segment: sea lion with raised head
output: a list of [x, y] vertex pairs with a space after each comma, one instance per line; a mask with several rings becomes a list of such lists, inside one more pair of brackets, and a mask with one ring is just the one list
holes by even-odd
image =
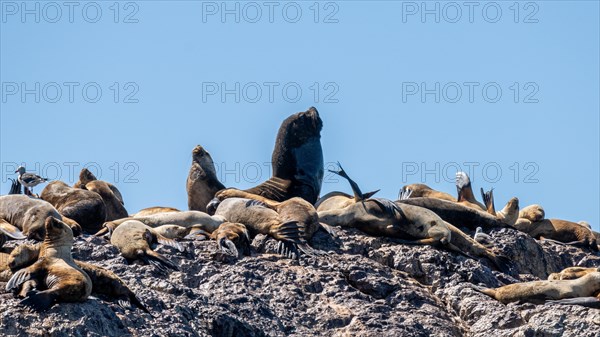
[[505, 304], [513, 302], [541, 304], [549, 300], [560, 300], [564, 299], [595, 296], [600, 290], [600, 272], [594, 272], [573, 280], [555, 280], [535, 281], [512, 284], [496, 288], [489, 288], [473, 286], [474, 289], [487, 295]]
[[45, 220], [49, 217], [54, 217], [66, 223], [70, 226], [75, 236], [81, 234], [81, 228], [77, 222], [63, 215], [50, 203], [40, 199], [33, 198], [23, 195], [7, 195], [5, 196], [0, 196], [0, 227], [7, 236], [14, 239], [21, 239], [28, 238], [40, 241], [44, 239], [45, 235]]
[[[150, 311], [142, 304], [136, 296], [118, 276], [111, 271], [96, 265], [78, 260], [74, 260], [77, 266], [80, 268], [89, 276], [92, 283], [92, 294], [97, 294], [105, 296], [112, 300], [116, 300], [122, 308], [129, 308], [133, 305], [146, 312]], [[8, 265], [11, 271], [15, 272], [32, 264], [38, 259], [41, 247], [41, 244], [25, 244], [17, 246], [13, 249], [8, 258]]]
[[[293, 114], [283, 121], [278, 132], [274, 149], [272, 155], [272, 165], [273, 173], [271, 178], [259, 185], [244, 191], [275, 201], [281, 202], [294, 197], [301, 197], [313, 205], [317, 200], [321, 189], [324, 172], [323, 154], [320, 139], [320, 132], [323, 125], [316, 108], [312, 107], [306, 111]], [[212, 160], [194, 161], [189, 174], [199, 171], [206, 172], [214, 171]], [[193, 190], [204, 196], [203, 191], [211, 191], [204, 194], [209, 195], [215, 189], [199, 179], [195, 181]], [[206, 209], [209, 214], [214, 214], [219, 203], [212, 202]], [[196, 164], [203, 165], [202, 170], [193, 168]], [[193, 196], [188, 188], [188, 197]], [[212, 178], [207, 181], [214, 183]]]
[[488, 213], [494, 216], [504, 223], [508, 225], [513, 226], [517, 220], [519, 216], [519, 208], [518, 199], [513, 197], [509, 201], [501, 211], [497, 212], [494, 204], [493, 189], [487, 192], [481, 189], [481, 193]]
[[62, 214], [78, 223], [85, 232], [94, 233], [98, 231], [106, 220], [106, 207], [102, 198], [99, 194], [86, 190], [71, 187], [61, 181], [55, 181], [48, 184], [41, 193], [41, 199], [49, 202]]
[[61, 221], [53, 217], [48, 217], [45, 222], [46, 235], [41, 246], [38, 260], [30, 266], [16, 272], [6, 285], [6, 290], [16, 292], [25, 297], [20, 303], [31, 307], [38, 311], [45, 310], [58, 301], [71, 302], [84, 301], [91, 294], [92, 284], [88, 275], [75, 264], [71, 254], [71, 250], [73, 243], [73, 234], [71, 228]]
[[182, 246], [178, 243], [171, 239], [166, 238], [155, 232], [152, 228], [137, 220], [127, 220], [114, 229], [110, 241], [128, 261], [140, 260], [148, 264], [152, 264], [162, 269], [165, 266], [175, 270], [179, 270], [176, 264], [152, 250], [151, 245], [157, 242], [174, 247], [183, 252]]
[[534, 222], [524, 218], [519, 218], [514, 227], [536, 239], [540, 240], [544, 239], [561, 243], [583, 247], [587, 247], [594, 251], [599, 251], [594, 233], [589, 229], [577, 223], [558, 219], [544, 219], [540, 221]]
[[193, 210], [206, 212], [206, 206], [213, 198], [216, 192], [226, 188], [218, 179], [212, 157], [202, 146], [198, 145], [192, 150], [192, 165], [189, 172], [186, 184], [186, 188], [188, 197], [188, 206], [189, 210]]
[[123, 198], [121, 193], [114, 185], [104, 181], [99, 180], [87, 169], [85, 168], [80, 171], [79, 181], [74, 186], [74, 188], [78, 188], [97, 193], [102, 199], [106, 207], [106, 221], [108, 221], [123, 218], [129, 216], [124, 206]]

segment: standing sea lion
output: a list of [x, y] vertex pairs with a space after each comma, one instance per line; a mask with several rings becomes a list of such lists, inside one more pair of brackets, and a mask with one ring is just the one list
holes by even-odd
[[168, 239], [157, 233], [143, 223], [137, 220], [127, 220], [118, 226], [113, 232], [111, 236], [111, 244], [117, 247], [123, 256], [129, 261], [135, 260], [139, 259], [148, 264], [149, 263], [161, 268], [165, 266], [175, 270], [180, 270], [175, 264], [163, 256], [155, 252], [151, 249], [150, 245], [157, 242], [172, 246], [182, 251], [183, 249], [178, 243], [170, 239]]
[[219, 190], [225, 189], [225, 187], [218, 179], [212, 157], [202, 146], [198, 145], [192, 150], [192, 165], [189, 172], [186, 184], [188, 199], [188, 206], [189, 210], [193, 210], [205, 212], [207, 205]]
[[106, 221], [108, 221], [123, 218], [129, 216], [125, 208], [122, 196], [119, 190], [113, 185], [107, 182], [95, 179], [97, 178], [87, 169], [85, 168], [80, 171], [79, 181], [74, 186], [74, 188], [78, 188], [94, 192], [100, 195], [106, 207]]
[[[92, 283], [92, 293], [106, 296], [111, 299], [116, 299], [120, 306], [124, 308], [130, 308], [132, 304], [144, 311], [149, 312], [146, 307], [142, 304], [136, 296], [118, 276], [111, 271], [89, 263], [77, 260], [74, 260], [77, 266], [80, 268], [89, 276]], [[40, 244], [25, 244], [17, 246], [13, 249], [8, 258], [8, 265], [11, 271], [15, 272], [32, 264], [38, 259], [41, 247]]]
[[81, 234], [81, 227], [74, 221], [60, 214], [56, 208], [51, 204], [43, 200], [29, 197], [24, 195], [8, 195], [4, 196], [0, 196], [0, 226], [6, 235], [15, 239], [22, 239], [26, 237], [40, 241], [44, 239], [45, 235], [45, 220], [49, 217], [54, 217], [68, 224], [76, 235]]
[[48, 217], [45, 222], [46, 234], [40, 250], [39, 259], [32, 265], [15, 273], [6, 285], [6, 291], [14, 291], [22, 288], [20, 293], [26, 297], [19, 303], [29, 306], [39, 311], [47, 309], [57, 301], [73, 302], [85, 300], [91, 294], [92, 284], [89, 276], [76, 265], [72, 257], [71, 252], [73, 241], [73, 234], [71, 228], [61, 221], [53, 217]]
[[488, 288], [473, 286], [474, 289], [483, 293], [505, 304], [513, 302], [527, 302], [537, 304], [541, 304], [548, 300], [559, 300], [571, 298], [588, 297], [595, 295], [600, 291], [600, 272], [594, 272], [577, 279], [569, 280], [534, 281], [507, 285], [497, 288]]
[[89, 233], [94, 233], [99, 230], [101, 226], [106, 220], [106, 207], [102, 198], [97, 193], [85, 190], [73, 188], [61, 181], [54, 181], [46, 186], [40, 195], [42, 199], [49, 202], [62, 214], [76, 221], [81, 226], [83, 230]]
[[544, 239], [577, 246], [587, 247], [595, 251], [599, 250], [594, 233], [589, 229], [576, 223], [564, 220], [556, 219], [545, 219], [536, 222], [532, 222], [524, 218], [519, 218], [514, 227], [519, 230], [530, 235], [532, 237], [539, 240]]

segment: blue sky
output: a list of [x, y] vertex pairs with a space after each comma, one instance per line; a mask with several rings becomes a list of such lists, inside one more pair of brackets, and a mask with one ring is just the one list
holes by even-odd
[[[27, 2], [24, 9], [20, 2], [2, 1], [0, 24], [0, 77], [2, 84], [0, 123], [0, 193], [7, 193], [14, 166], [23, 163], [32, 171], [73, 184], [81, 167], [87, 165], [103, 179], [115, 183], [123, 193], [128, 212], [155, 205], [187, 208], [185, 184], [193, 147], [200, 143], [211, 153], [226, 186], [246, 188], [270, 177], [270, 157], [279, 123], [290, 114], [316, 106], [324, 122], [322, 141], [327, 166], [339, 161], [365, 191], [381, 188], [380, 197], [395, 198], [401, 186], [421, 181], [439, 190], [455, 193], [453, 177], [458, 168], [471, 173], [474, 187], [495, 188], [497, 208], [516, 195], [524, 206], [537, 202], [545, 207], [547, 217], [589, 221], [598, 231], [600, 222], [599, 139], [599, 7], [597, 1], [495, 2], [476, 2], [471, 9], [463, 3], [401, 2], [273, 2], [134, 1], [114, 7], [114, 2], [76, 2], [71, 9], [63, 3]], [[349, 191], [349, 185], [327, 174], [321, 194], [334, 190]]]

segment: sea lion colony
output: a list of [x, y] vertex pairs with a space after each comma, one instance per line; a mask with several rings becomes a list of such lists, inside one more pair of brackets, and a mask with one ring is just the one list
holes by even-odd
[[[302, 259], [306, 256], [330, 254], [311, 247], [311, 238], [320, 229], [334, 240], [339, 240], [335, 232], [347, 227], [357, 228], [366, 235], [388, 237], [399, 245], [431, 245], [445, 251], [482, 261], [494, 270], [517, 277], [511, 269], [512, 262], [495, 247], [493, 239], [484, 232], [497, 228], [517, 229], [538, 240], [547, 240], [555, 244], [579, 246], [590, 254], [598, 254], [596, 236], [587, 223], [545, 218], [545, 210], [538, 204], [519, 209], [518, 198], [512, 198], [501, 211], [496, 211], [492, 191], [481, 191], [483, 204], [476, 199], [469, 176], [459, 171], [456, 178], [457, 198], [419, 183], [403, 186], [397, 201], [375, 198], [377, 191], [363, 193], [341, 166], [334, 172], [348, 181], [352, 195], [343, 191], [331, 192], [319, 198], [324, 171], [320, 134], [323, 125], [316, 108], [287, 117], [280, 127], [272, 157], [273, 176], [257, 186], [246, 190], [227, 188], [218, 180], [211, 155], [200, 144], [192, 150], [192, 164], [186, 183], [189, 211], [163, 206], [149, 207], [131, 215], [126, 212], [124, 198], [116, 186], [98, 179], [87, 169], [82, 169], [78, 182], [72, 187], [60, 181], [49, 182], [38, 197], [24, 186], [26, 195], [21, 195], [20, 179], [13, 180], [9, 195], [0, 196], [0, 247], [8, 240], [30, 239], [42, 242], [36, 245], [22, 244], [12, 250], [0, 253], [0, 282], [6, 282], [5, 290], [23, 299], [18, 303], [38, 311], [46, 310], [56, 303], [85, 301], [94, 292], [125, 307], [151, 313], [154, 309], [143, 304], [119, 277], [111, 271], [84, 261], [74, 260], [70, 252], [75, 238], [86, 239], [93, 235], [106, 238], [134, 268], [136, 263], [150, 264], [164, 272], [180, 270], [179, 266], [155, 250], [157, 244], [170, 246], [183, 253], [182, 240], [215, 240], [218, 253], [239, 258], [252, 258], [251, 241], [258, 234], [271, 236], [279, 242], [277, 252], [283, 258]], [[473, 284], [474, 289], [503, 303], [522, 302], [541, 304], [546, 302], [597, 307], [600, 296], [600, 273], [597, 268], [583, 268], [574, 266], [541, 281], [506, 284], [495, 289]]]

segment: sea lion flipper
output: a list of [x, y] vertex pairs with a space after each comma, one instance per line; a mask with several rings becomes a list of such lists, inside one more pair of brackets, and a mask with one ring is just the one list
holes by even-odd
[[290, 259], [295, 260], [299, 258], [298, 246], [295, 243], [287, 241], [279, 241], [277, 248], [277, 252], [278, 254]]
[[371, 197], [380, 191], [380, 189], [377, 189], [377, 190], [365, 193], [362, 196], [362, 198], [365, 199], [371, 198]]
[[571, 298], [567, 299], [557, 300], [546, 301], [545, 304], [549, 304], [570, 305], [578, 305], [591, 308], [600, 308], [600, 300], [596, 297], [580, 297], [578, 298]]
[[57, 297], [57, 295], [53, 291], [48, 290], [40, 292], [32, 291], [28, 292], [25, 298], [19, 302], [21, 304], [30, 307], [36, 311], [40, 312], [45, 310], [52, 306]]
[[[362, 194], [362, 193], [356, 182], [354, 181], [350, 178], [342, 167], [340, 163], [338, 162], [337, 164], [340, 170], [336, 171], [332, 170], [327, 170], [330, 172], [338, 175], [346, 179], [349, 183], [350, 184], [354, 194], [354, 197], [357, 202], [369, 198]], [[378, 191], [376, 191], [372, 193], [374, 194]]]
[[181, 252], [185, 251], [184, 250], [183, 246], [178, 242], [174, 240], [157, 233], [156, 236], [157, 242], [164, 245], [172, 247], [180, 251]]
[[336, 232], [334, 231], [333, 227], [329, 225], [322, 222], [319, 223], [320, 228], [321, 228], [327, 232], [330, 236], [334, 238], [338, 238], [338, 236]]
[[9, 178], [12, 182], [11, 187], [8, 193], [9, 195], [20, 194], [21, 194], [21, 186], [20, 182], [16, 179]]
[[399, 193], [398, 198], [398, 200], [404, 200], [409, 199], [413, 191], [412, 189], [402, 188]]
[[19, 228], [16, 227], [4, 220], [0, 220], [0, 232], [11, 238], [18, 240], [22, 240], [27, 238], [22, 232]]
[[272, 226], [270, 230], [270, 234], [275, 238], [281, 240], [288, 241], [296, 243], [300, 243], [303, 237], [304, 233], [304, 226], [300, 222], [296, 221], [289, 221], [282, 224], [276, 226]]
[[240, 256], [238, 250], [233, 242], [226, 237], [222, 237], [217, 241], [218, 245], [218, 247], [224, 254], [236, 257]]
[[496, 216], [496, 214], [493, 196], [493, 188], [489, 191], [485, 192], [482, 187], [481, 189], [480, 187], [481, 194], [484, 201], [485, 206], [488, 213], [494, 216]]
[[146, 252], [146, 256], [148, 259], [147, 263], [148, 262], [154, 265], [160, 265], [160, 267], [164, 267], [165, 266], [174, 270], [179, 271], [179, 267], [176, 265], [171, 261], [160, 254], [157, 253], [151, 250], [147, 250]]
[[190, 231], [184, 238], [184, 239], [191, 240], [205, 240], [210, 237], [211, 234], [204, 230], [200, 228], [195, 227], [191, 227]]
[[29, 268], [25, 268], [20, 270], [13, 274], [13, 275], [8, 282], [5, 288], [7, 292], [18, 290], [19, 287], [25, 282], [33, 278], [34, 274], [30, 271], [34, 269]]

